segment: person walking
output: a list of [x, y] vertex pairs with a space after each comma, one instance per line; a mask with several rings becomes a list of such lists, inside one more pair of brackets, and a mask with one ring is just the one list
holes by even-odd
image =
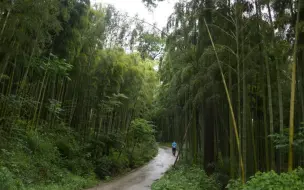
[[172, 152], [174, 156], [175, 156], [177, 144], [174, 140], [172, 144]]

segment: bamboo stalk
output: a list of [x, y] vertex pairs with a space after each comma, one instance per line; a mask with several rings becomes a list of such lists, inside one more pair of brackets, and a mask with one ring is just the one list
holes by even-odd
[[229, 105], [230, 110], [232, 118], [236, 140], [239, 156], [240, 160], [240, 164], [241, 174], [242, 183], [245, 183], [245, 175], [243, 161], [240, 145], [240, 141], [238, 131], [237, 126], [233, 109], [229, 93], [225, 78], [223, 72], [218, 55], [216, 51], [216, 48], [214, 44], [213, 39], [210, 32], [209, 28], [205, 19], [204, 20], [205, 24], [207, 28], [208, 34], [212, 44], [213, 50], [214, 50], [217, 61], [220, 71], [226, 94]]
[[292, 73], [291, 89], [290, 106], [290, 111], [289, 130], [289, 144], [288, 163], [288, 170], [290, 173], [293, 169], [293, 150], [294, 130], [294, 115], [295, 109], [294, 111], [295, 104], [295, 100], [296, 80], [296, 73], [297, 53], [298, 44], [299, 28], [299, 24], [300, 12], [301, 0], [299, 0], [298, 3], [298, 11], [296, 23], [296, 28], [294, 50], [293, 54]]
[[189, 128], [190, 128], [192, 121], [193, 114], [192, 114], [190, 119], [187, 125], [185, 133], [183, 139], [181, 143], [180, 150], [179, 150], [174, 163], [173, 166], [174, 167], [175, 167], [178, 160], [180, 156], [181, 153], [182, 155], [182, 148], [184, 144], [184, 143], [186, 140]]

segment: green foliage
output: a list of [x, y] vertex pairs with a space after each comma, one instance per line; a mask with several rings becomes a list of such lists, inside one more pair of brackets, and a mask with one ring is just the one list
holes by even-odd
[[0, 189], [3, 190], [15, 190], [22, 189], [23, 187], [21, 182], [15, 179], [14, 180], [14, 175], [5, 167], [1, 167], [0, 170]]
[[208, 164], [207, 168], [214, 168], [214, 172], [211, 176], [219, 185], [220, 183], [221, 189], [227, 185], [230, 178], [229, 174], [229, 170], [230, 160], [228, 157], [223, 158], [221, 152], [219, 152], [217, 156], [217, 161], [214, 163], [212, 163]]
[[178, 166], [177, 168], [173, 168], [166, 173], [163, 177], [152, 185], [152, 190], [174, 190], [178, 189], [183, 190], [218, 190], [220, 186], [216, 183], [214, 179], [208, 177], [205, 172], [201, 169], [197, 167], [192, 167], [188, 166], [184, 165], [186, 166]]
[[[115, 134], [109, 136], [109, 138], [100, 138], [99, 143], [105, 141], [110, 148], [109, 153], [93, 157], [95, 151], [103, 151], [104, 147], [97, 150], [88, 147], [95, 147], [97, 142], [93, 141], [87, 145], [82, 146], [77, 140], [78, 133], [63, 125], [56, 126], [55, 128], [42, 131], [28, 131], [19, 129], [18, 133], [14, 133], [12, 140], [8, 142], [8, 147], [1, 150], [0, 157], [2, 168], [0, 174], [0, 180], [6, 181], [0, 184], [8, 190], [21, 187], [32, 190], [39, 189], [68, 189], [81, 189], [96, 184], [95, 174], [101, 179], [106, 179], [142, 165], [156, 155], [157, 151], [157, 146], [154, 137], [153, 129], [147, 120], [137, 119], [132, 122], [130, 129], [132, 138], [128, 139], [129, 143], [133, 144], [137, 142], [134, 148], [123, 147], [124, 143], [118, 143], [122, 141], [124, 136]], [[13, 143], [13, 138], [18, 138], [18, 141]]]
[[[289, 141], [289, 129], [287, 128], [282, 132], [284, 133], [277, 133], [270, 135], [269, 135], [273, 141], [275, 145], [276, 148], [286, 152], [288, 151]], [[293, 143], [296, 153], [300, 153], [300, 154], [304, 152], [304, 130], [304, 125], [302, 122], [302, 126], [296, 129], [294, 136], [294, 141]]]
[[136, 119], [131, 122], [131, 125], [128, 134], [128, 144], [130, 148], [129, 152], [130, 162], [130, 163], [132, 167], [136, 167], [141, 165], [146, 161], [147, 161], [153, 157], [157, 151], [157, 147], [154, 134], [154, 126], [152, 125], [147, 121], [143, 119]]
[[[37, 131], [37, 132], [32, 131], [28, 132], [24, 130], [20, 130], [13, 138], [19, 138], [19, 140], [14, 142], [8, 142], [8, 146], [7, 149], [2, 149], [0, 154], [1, 164], [5, 167], [0, 175], [5, 174], [1, 179], [5, 179], [6, 182], [1, 184], [6, 185], [8, 190], [13, 189], [18, 185], [21, 187], [16, 189], [42, 189], [78, 189], [91, 184], [96, 184], [95, 174], [93, 172], [93, 166], [91, 162], [83, 157], [83, 152], [79, 151], [78, 154], [70, 154], [69, 160], [62, 156], [55, 142], [59, 139], [70, 138], [71, 142], [76, 138], [71, 135], [69, 136], [63, 133], [59, 133], [54, 129], [49, 131], [46, 133]], [[82, 146], [78, 144], [73, 144], [73, 149], [78, 149]]]
[[130, 134], [127, 136], [137, 144], [145, 141], [149, 141], [147, 142], [153, 141], [154, 135], [154, 131], [152, 127], [153, 127], [149, 122], [143, 119], [135, 119], [135, 120], [131, 122], [130, 130], [128, 134]]
[[[101, 179], [108, 178], [143, 164], [154, 156], [157, 151], [153, 130], [150, 125], [145, 119], [150, 119], [149, 110], [152, 105], [155, 87], [158, 82], [157, 75], [153, 68], [156, 64], [149, 55], [153, 55], [160, 50], [161, 39], [154, 31], [144, 28], [142, 23], [130, 19], [125, 22], [114, 8], [105, 8], [101, 6], [91, 7], [89, 0], [50, 0], [43, 2], [39, 0], [0, 1], [0, 65], [0, 162], [1, 170], [0, 174], [3, 185], [0, 189], [16, 189], [19, 182], [26, 189], [80, 189], [97, 181], [95, 174]], [[136, 26], [137, 34], [129, 45], [127, 37]], [[130, 45], [134, 53], [127, 54], [123, 48]], [[145, 61], [140, 56], [138, 44], [142, 47], [141, 51], [145, 57]]]
[[[303, 69], [300, 55], [303, 55], [303, 48], [296, 54], [297, 58], [290, 59], [293, 54], [292, 47], [295, 43], [295, 19], [298, 12], [295, 1], [273, 0], [252, 1], [246, 0], [206, 1], [190, 0], [176, 2], [173, 14], [169, 17], [166, 30], [167, 34], [165, 52], [159, 66], [160, 84], [154, 101], [153, 120], [156, 125], [160, 141], [177, 141], [182, 142], [185, 136], [185, 149], [180, 160], [201, 165], [221, 183], [226, 184], [229, 177], [235, 178], [241, 173], [238, 169], [243, 164], [245, 179], [259, 170], [263, 171], [275, 168], [281, 172], [285, 170], [286, 157], [285, 152], [289, 146], [288, 131], [281, 131], [288, 122], [290, 99], [290, 78], [291, 74], [290, 63], [298, 60], [296, 83], [296, 114], [293, 122], [297, 125], [303, 120], [304, 97], [303, 86]], [[295, 155], [293, 159], [297, 164], [302, 163], [303, 143], [303, 129], [297, 126], [294, 144]], [[303, 47], [304, 31], [299, 35], [299, 47]], [[213, 50], [207, 28], [210, 32], [215, 44]], [[144, 1], [152, 5], [158, 1]], [[232, 106], [228, 105], [227, 96], [231, 100]], [[274, 150], [274, 145], [281, 151]], [[280, 133], [272, 134], [269, 139], [269, 133]], [[235, 141], [239, 136], [240, 142]], [[233, 121], [233, 114], [237, 121]]]
[[111, 175], [111, 171], [113, 164], [112, 165], [112, 160], [109, 159], [109, 157], [104, 157], [106, 156], [99, 158], [96, 162], [95, 172], [99, 178], [103, 179], [107, 176], [110, 176]]
[[98, 184], [98, 180], [97, 182], [96, 179], [92, 178], [86, 178], [70, 174], [67, 175], [55, 184], [44, 185], [46, 184], [40, 185], [36, 185], [25, 188], [24, 190], [76, 190], [88, 188]]
[[247, 183], [243, 185], [239, 180], [231, 180], [227, 186], [228, 190], [238, 190], [245, 189], [243, 190], [262, 189], [274, 189], [283, 190], [287, 189], [294, 190], [299, 190], [304, 188], [304, 170], [301, 168], [299, 168], [290, 173], [284, 173], [278, 174], [273, 171], [263, 173], [259, 172], [255, 174], [255, 176], [250, 177], [249, 181], [247, 181]]

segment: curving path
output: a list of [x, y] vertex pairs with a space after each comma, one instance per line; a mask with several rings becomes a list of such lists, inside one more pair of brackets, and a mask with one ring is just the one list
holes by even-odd
[[171, 152], [171, 149], [167, 148], [159, 148], [159, 151], [157, 156], [151, 161], [146, 165], [134, 171], [123, 177], [108, 183], [102, 184], [100, 186], [89, 189], [87, 190], [150, 190], [150, 188], [153, 182], [161, 177], [165, 171], [169, 169], [170, 166], [174, 163], [175, 159]]

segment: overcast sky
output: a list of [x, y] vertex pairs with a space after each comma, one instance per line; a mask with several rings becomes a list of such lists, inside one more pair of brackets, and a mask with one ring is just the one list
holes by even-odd
[[158, 3], [158, 4], [157, 8], [153, 9], [153, 12], [151, 12], [146, 8], [142, 2], [142, 0], [90, 0], [93, 4], [97, 2], [98, 3], [111, 4], [115, 6], [118, 10], [126, 12], [131, 16], [138, 14], [140, 18], [144, 18], [146, 21], [152, 24], [157, 22], [157, 26], [161, 29], [166, 26], [167, 20], [170, 15], [173, 11], [174, 4], [179, 0], [166, 0], [163, 2]]

